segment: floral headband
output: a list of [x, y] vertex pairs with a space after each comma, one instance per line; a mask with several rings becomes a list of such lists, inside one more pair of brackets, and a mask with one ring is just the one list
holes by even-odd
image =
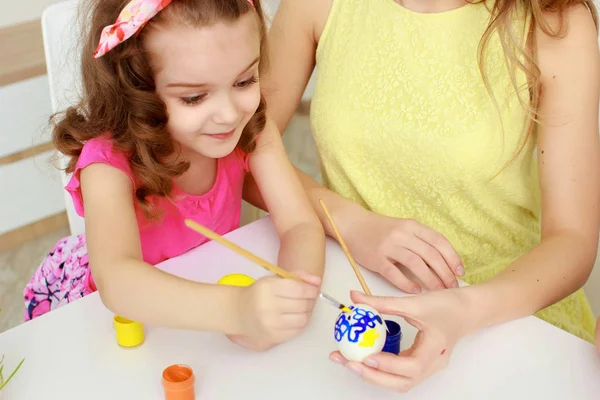
[[[104, 28], [97, 48], [94, 53], [94, 58], [100, 58], [115, 47], [135, 34], [152, 18], [173, 1], [171, 0], [131, 0], [124, 8], [119, 15], [115, 23]], [[253, 7], [255, 2], [252, 0], [247, 0]]]

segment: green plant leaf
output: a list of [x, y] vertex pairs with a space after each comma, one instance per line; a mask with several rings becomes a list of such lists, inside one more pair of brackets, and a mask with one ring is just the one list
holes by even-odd
[[3, 383], [0, 387], [0, 391], [3, 389], [14, 376], [17, 372], [25, 360], [26, 359], [22, 359], [21, 361], [15, 369], [7, 379], [7, 380], [3, 382]]

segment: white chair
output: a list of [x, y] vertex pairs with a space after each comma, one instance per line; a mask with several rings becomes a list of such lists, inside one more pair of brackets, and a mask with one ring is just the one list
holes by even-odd
[[[41, 21], [50, 94], [52, 112], [58, 112], [77, 102], [80, 85], [79, 52], [79, 26], [77, 14], [78, 2], [73, 0], [59, 3], [50, 6], [44, 10]], [[76, 213], [70, 195], [65, 191], [65, 202], [71, 233], [75, 235], [85, 232], [84, 219]], [[64, 187], [70, 177], [61, 172], [61, 180]], [[64, 158], [60, 160], [61, 169], [65, 164]]]

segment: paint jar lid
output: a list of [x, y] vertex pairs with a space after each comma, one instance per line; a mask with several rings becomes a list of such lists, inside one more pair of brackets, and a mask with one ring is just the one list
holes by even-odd
[[249, 286], [254, 283], [255, 279], [251, 277], [244, 274], [235, 273], [223, 276], [217, 283], [221, 285], [240, 286], [242, 287]]
[[381, 351], [396, 354], [400, 353], [400, 344], [402, 337], [402, 333], [400, 325], [396, 322], [391, 320], [385, 320], [388, 332], [386, 336], [386, 339], [383, 350]]
[[162, 383], [165, 393], [165, 400], [193, 400], [195, 397], [194, 389], [195, 381], [195, 376], [192, 369], [188, 365], [174, 364], [164, 369], [162, 375]]

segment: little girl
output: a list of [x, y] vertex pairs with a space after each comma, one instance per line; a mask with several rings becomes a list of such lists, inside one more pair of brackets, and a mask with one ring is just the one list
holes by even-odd
[[[86, 219], [86, 236], [68, 237], [59, 242], [25, 288], [26, 321], [98, 290], [104, 304], [116, 314], [145, 323], [177, 328], [216, 331], [244, 340], [249, 347], [266, 348], [296, 336], [305, 327], [319, 292], [325, 257], [324, 232], [289, 162], [276, 127], [267, 121], [265, 105], [258, 83], [259, 73], [265, 66], [265, 25], [260, 0], [113, 0], [94, 0], [86, 8], [91, 13], [82, 58], [83, 98], [77, 106], [69, 108], [55, 126], [52, 139], [60, 152], [71, 158], [65, 170], [73, 175], [66, 187], [78, 213]], [[244, 180], [248, 171], [258, 186], [282, 241], [278, 264], [301, 275], [305, 282], [266, 276], [247, 288], [191, 282], [160, 271], [152, 265], [183, 253], [209, 240], [185, 227], [184, 220], [190, 218], [222, 235], [238, 227]]]

